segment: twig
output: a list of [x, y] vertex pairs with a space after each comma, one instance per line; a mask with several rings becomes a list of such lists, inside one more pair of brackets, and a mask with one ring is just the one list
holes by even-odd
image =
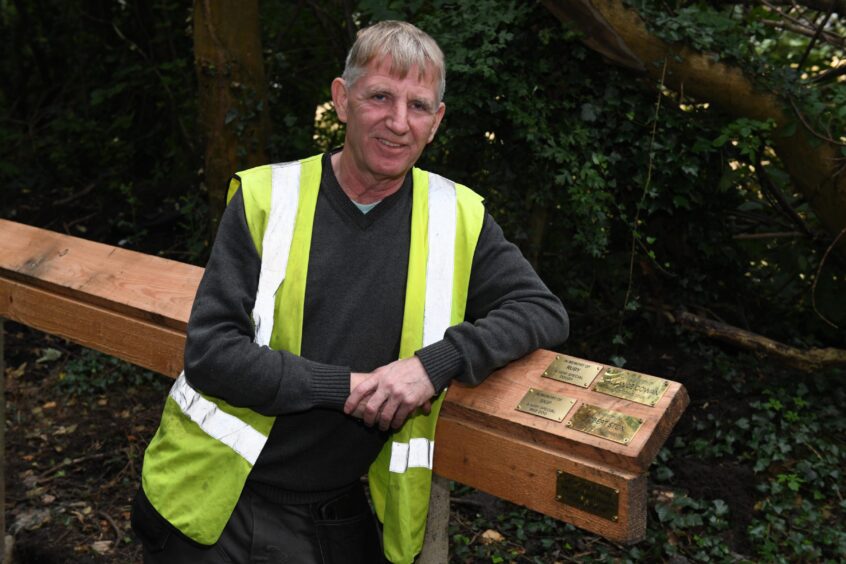
[[781, 191], [775, 184], [767, 173], [762, 161], [762, 148], [757, 151], [755, 159], [755, 172], [762, 189], [774, 199], [776, 204], [781, 210], [804, 234], [813, 239], [814, 235], [803, 220], [786, 199]]
[[95, 188], [96, 184], [94, 183], [90, 183], [81, 190], [66, 197], [53, 202], [54, 208], [68, 203], [84, 196], [91, 192]]
[[810, 53], [832, 15], [834, 10], [834, 4], [833, 1], [824, 19], [818, 26], [815, 33], [810, 41], [797, 66], [796, 73], [800, 72]]
[[839, 330], [841, 328], [829, 320], [818, 310], [816, 303], [816, 292], [817, 284], [820, 278], [821, 271], [830, 253], [839, 241], [846, 233], [846, 228], [843, 228], [825, 252], [818, 267], [812, 287], [812, 305], [815, 312], [821, 319], [834, 328]]
[[790, 232], [781, 232], [759, 233], [743, 233], [735, 235], [732, 238], [736, 240], [771, 239], [778, 238], [792, 238], [805, 237], [806, 235], [797, 231], [792, 231]]
[[[759, 22], [763, 25], [789, 31], [812, 38], [815, 33], [815, 29], [804, 25], [800, 23], [794, 23], [787, 21], [780, 21], [762, 20]], [[839, 36], [827, 32], [823, 32], [822, 37], [825, 42], [836, 47], [841, 48], [846, 44], [846, 40]]]
[[68, 467], [87, 461], [105, 458], [109, 453], [96, 453], [70, 460], [67, 459], [43, 472], [38, 478], [39, 483], [40, 482], [45, 479], [51, 474], [61, 469]]
[[115, 541], [115, 548], [119, 545], [120, 541], [123, 537], [123, 533], [115, 522], [110, 515], [103, 511], [98, 511], [97, 514], [101, 516], [106, 520], [107, 520], [114, 530], [116, 535]]
[[846, 143], [844, 143], [837, 141], [832, 138], [824, 136], [815, 131], [812, 127], [806, 120], [804, 116], [796, 104], [792, 96], [790, 96], [789, 100], [793, 109], [797, 116], [808, 131], [813, 135], [826, 142], [842, 147], [846, 147]]
[[842, 64], [838, 66], [827, 70], [810, 79], [811, 82], [816, 83], [820, 83], [835, 79], [842, 75], [846, 74], [846, 64]]
[[[648, 150], [649, 158], [647, 170], [647, 174], [642, 194], [636, 210], [632, 231], [632, 239], [630, 255], [629, 274], [627, 287], [623, 304], [623, 313], [625, 313], [629, 300], [633, 283], [636, 243], [639, 236], [637, 231], [640, 217], [640, 213], [651, 183], [654, 162], [653, 153], [654, 142], [657, 132], [657, 126], [666, 74], [668, 61], [665, 56], [658, 92], [649, 146]], [[622, 325], [624, 315], [620, 316], [620, 325]]]

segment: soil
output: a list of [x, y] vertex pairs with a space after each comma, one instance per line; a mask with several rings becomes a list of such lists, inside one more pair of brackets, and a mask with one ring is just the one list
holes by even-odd
[[[130, 504], [139, 483], [143, 451], [156, 429], [170, 380], [159, 376], [138, 385], [114, 385], [101, 392], [82, 389], [82, 384], [71, 385], [63, 378], [68, 362], [81, 354], [82, 348], [62, 339], [39, 333], [16, 323], [5, 322], [6, 377], [6, 527], [15, 539], [15, 560], [18, 564], [115, 563], [141, 563], [140, 548], [130, 528]], [[675, 475], [670, 486], [701, 499], [722, 499], [729, 505], [732, 517], [726, 539], [737, 553], [747, 553], [745, 534], [756, 500], [752, 470], [737, 463], [719, 464], [707, 460], [673, 459], [669, 464]], [[732, 404], [730, 391], [702, 384], [709, 381], [693, 367], [677, 368], [666, 354], [645, 349], [643, 359], [631, 367], [682, 382], [689, 388], [694, 399], [674, 432], [683, 436], [694, 436], [694, 422], [716, 406], [727, 415], [744, 407]], [[477, 491], [461, 492], [453, 498], [451, 523], [462, 532], [480, 515], [496, 524], [497, 517], [515, 509], [513, 505]], [[526, 556], [542, 554], [540, 539], [529, 538], [525, 542]], [[578, 544], [587, 550], [598, 538], [586, 533]], [[661, 497], [668, 486], [651, 486], [651, 498]], [[478, 531], [467, 531], [468, 538]]]

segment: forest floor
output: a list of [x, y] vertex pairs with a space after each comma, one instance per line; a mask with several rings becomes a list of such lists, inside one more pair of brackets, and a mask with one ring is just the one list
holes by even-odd
[[[15, 562], [44, 564], [102, 562], [129, 564], [141, 561], [140, 548], [130, 528], [130, 504], [139, 483], [143, 451], [155, 431], [170, 381], [56, 338], [7, 321], [6, 330], [7, 471], [6, 512], [7, 528], [15, 537]], [[559, 562], [582, 561], [586, 555], [631, 555], [631, 548], [617, 546], [598, 537], [458, 484], [454, 486], [450, 532], [452, 562]], [[745, 534], [756, 500], [753, 471], [743, 464], [713, 464], [706, 460], [681, 459], [670, 462], [673, 486], [650, 484], [650, 530], [656, 526], [655, 506], [683, 492], [697, 498], [724, 499], [732, 515], [731, 524], [720, 533], [734, 554], [746, 552]], [[694, 377], [685, 382], [695, 400], [675, 431], [677, 435], [692, 434], [695, 419], [711, 404], [733, 409], [697, 383], [708, 380]], [[651, 371], [678, 380], [680, 372], [663, 358], [664, 369]]]

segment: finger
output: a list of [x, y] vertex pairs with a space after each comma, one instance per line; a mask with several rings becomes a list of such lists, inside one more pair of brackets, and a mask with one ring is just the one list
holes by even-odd
[[396, 411], [391, 423], [391, 427], [395, 429], [399, 429], [404, 424], [412, 410], [404, 406], [400, 406]]
[[428, 400], [421, 405], [421, 409], [425, 415], [429, 415], [431, 413], [432, 405], [432, 400]]
[[377, 387], [378, 383], [377, 379], [371, 377], [358, 384], [355, 389], [352, 390], [344, 405], [344, 411], [347, 415], [353, 413], [359, 405], [365, 401], [367, 397], [371, 395]]
[[393, 397], [384, 403], [379, 419], [379, 429], [386, 432], [391, 426], [398, 411], [404, 408], [407, 415], [408, 409], [398, 400]]
[[388, 398], [386, 394], [380, 390], [377, 390], [366, 403], [362, 416], [364, 423], [369, 426], [373, 426], [376, 422], [379, 415], [383, 408], [383, 405]]

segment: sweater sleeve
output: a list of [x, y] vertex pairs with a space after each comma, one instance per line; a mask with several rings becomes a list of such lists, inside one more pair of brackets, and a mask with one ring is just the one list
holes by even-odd
[[552, 348], [565, 341], [569, 333], [569, 319], [560, 301], [543, 283], [517, 247], [505, 239], [501, 228], [490, 215], [486, 215], [474, 255], [470, 279], [465, 321], [448, 329], [443, 339], [416, 352], [438, 393], [454, 378], [463, 383], [474, 385], [479, 383], [493, 371], [539, 348]]
[[277, 351], [255, 344], [252, 316], [261, 265], [261, 261], [247, 227], [243, 198], [239, 189], [224, 212], [206, 269], [196, 295], [188, 325], [185, 352], [185, 375], [191, 385], [206, 394], [220, 398], [235, 406], [247, 407], [266, 415], [278, 415], [306, 410], [315, 407], [341, 408], [349, 394], [350, 368], [318, 363], [284, 351]]

